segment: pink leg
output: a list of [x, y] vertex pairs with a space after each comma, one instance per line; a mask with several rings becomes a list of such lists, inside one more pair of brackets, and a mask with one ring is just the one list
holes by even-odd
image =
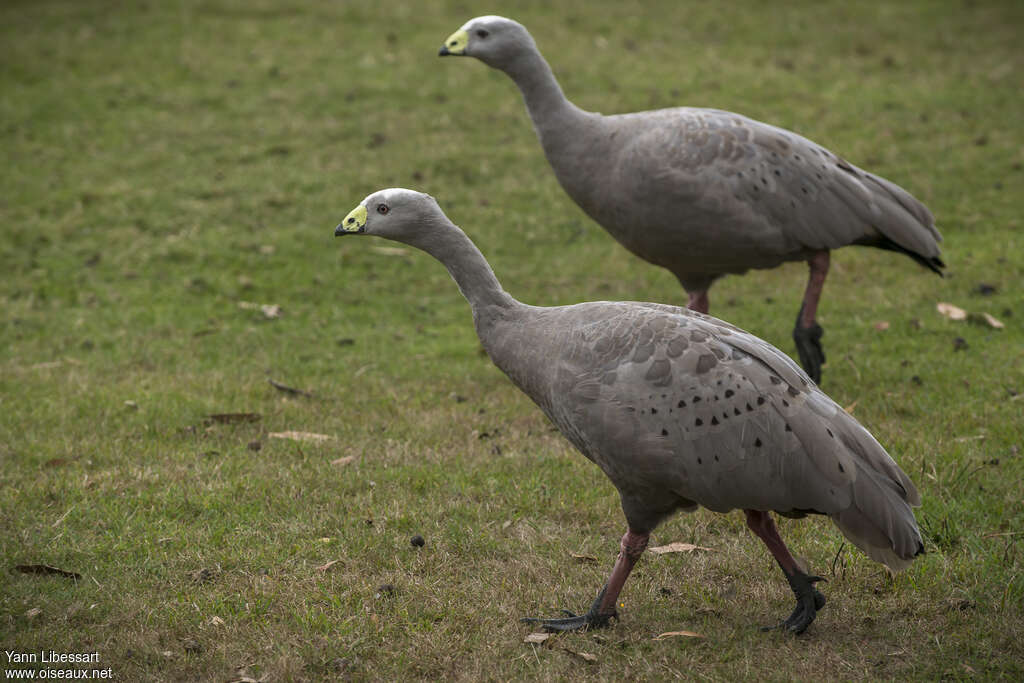
[[809, 269], [809, 279], [805, 291], [799, 322], [800, 326], [806, 328], [814, 327], [816, 320], [816, 312], [830, 264], [830, 251], [824, 250], [815, 253], [808, 261]]
[[646, 548], [649, 540], [649, 534], [636, 533], [630, 529], [621, 539], [620, 551], [610, 577], [605, 587], [598, 611], [600, 615], [615, 615], [617, 599], [626, 580], [635, 564]]
[[808, 261], [810, 273], [802, 304], [793, 333], [793, 338], [796, 345], [801, 365], [815, 383], [819, 383], [821, 379], [821, 367], [825, 362], [825, 355], [820, 342], [824, 330], [816, 323], [816, 313], [829, 267], [830, 255], [829, 250], [815, 252]]
[[813, 587], [815, 583], [824, 579], [820, 577], [807, 575], [799, 566], [780, 537], [776, 525], [769, 512], [752, 510], [744, 510], [748, 526], [765, 544], [782, 569], [797, 600], [797, 604], [791, 615], [777, 627], [797, 634], [802, 633], [815, 619], [817, 611], [824, 607], [826, 597]]
[[709, 298], [707, 289], [689, 291], [688, 294], [689, 299], [688, 301], [687, 308], [702, 313], [707, 314], [709, 310]]
[[778, 563], [788, 575], [800, 569], [798, 565], [779, 535], [776, 524], [768, 512], [751, 510], [744, 510], [748, 527], [763, 541]]
[[616, 603], [622, 588], [636, 562], [646, 548], [649, 538], [649, 533], [639, 533], [629, 529], [622, 538], [619, 553], [610, 577], [586, 614], [576, 615], [569, 611], [567, 618], [554, 619], [524, 618], [523, 622], [540, 624], [546, 631], [567, 631], [606, 627], [611, 619], [617, 616]]

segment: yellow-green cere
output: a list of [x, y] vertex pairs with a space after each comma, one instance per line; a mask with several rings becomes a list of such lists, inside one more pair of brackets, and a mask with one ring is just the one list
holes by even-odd
[[455, 55], [463, 54], [468, 44], [469, 35], [466, 30], [460, 29], [449, 36], [444, 45], [449, 53]]
[[359, 232], [361, 228], [365, 225], [367, 218], [367, 210], [365, 206], [361, 204], [350, 211], [339, 226], [340, 229], [345, 232]]

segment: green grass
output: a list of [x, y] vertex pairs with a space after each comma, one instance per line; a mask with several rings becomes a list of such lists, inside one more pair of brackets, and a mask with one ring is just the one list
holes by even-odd
[[[1024, 8], [1016, 2], [730, 3], [525, 2], [510, 12], [530, 28], [574, 102], [607, 113], [681, 104], [730, 109], [798, 131], [910, 189], [935, 211], [950, 273], [941, 281], [899, 255], [852, 248], [835, 253], [820, 317], [827, 331], [825, 389], [864, 423], [914, 478], [925, 502], [918, 515], [930, 552], [893, 581], [820, 520], [782, 521], [783, 535], [827, 582], [828, 605], [806, 636], [796, 639], [754, 629], [788, 613], [791, 597], [769, 555], [735, 514], [678, 516], [657, 531], [655, 542], [691, 541], [714, 552], [643, 558], [623, 594], [622, 620], [605, 632], [561, 636], [553, 647], [525, 645], [518, 617], [586, 607], [610, 569], [624, 525], [614, 489], [481, 354], [467, 307], [441, 266], [422, 253], [382, 254], [370, 240], [334, 241], [333, 227], [366, 193], [395, 184], [429, 191], [480, 245], [509, 292], [535, 305], [602, 299], [684, 301], [674, 278], [633, 258], [586, 218], [556, 187], [512, 82], [475, 61], [435, 59], [438, 45], [476, 11], [461, 2], [80, 2], [51, 0], [0, 5], [0, 226], [0, 463], [0, 648], [92, 652], [121, 680], [352, 679], [689, 678], [736, 679], [1019, 678], [1024, 676], [1024, 399], [1024, 239], [1024, 86], [1020, 45]], [[805, 279], [804, 265], [722, 279], [712, 291], [712, 311], [791, 352], [789, 333]], [[1005, 330], [946, 320], [934, 310], [940, 300], [997, 316]], [[43, 563], [80, 573], [81, 581], [15, 572], [14, 565]], [[207, 424], [207, 414], [258, 412], [257, 423]], [[331, 435], [326, 442], [295, 442], [268, 437], [287, 429]], [[279, 319], [239, 306], [240, 301], [281, 305]], [[700, 631], [703, 639], [652, 641], [659, 632]], [[282, 394], [267, 378], [310, 391], [313, 399]]]

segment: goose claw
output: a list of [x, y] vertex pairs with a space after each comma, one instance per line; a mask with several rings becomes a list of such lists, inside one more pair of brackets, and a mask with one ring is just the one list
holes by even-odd
[[814, 620], [818, 611], [822, 609], [826, 602], [825, 596], [815, 588], [814, 584], [825, 579], [817, 576], [809, 576], [799, 571], [791, 575], [787, 573], [787, 578], [796, 597], [797, 604], [790, 616], [778, 625], [769, 627], [762, 627], [761, 631], [768, 631], [779, 629], [798, 635], [803, 633]]
[[823, 329], [818, 323], [810, 327], [801, 327], [798, 320], [797, 324], [793, 330], [793, 337], [799, 356], [800, 364], [815, 383], [820, 385], [821, 377], [821, 368], [825, 361], [825, 355], [820, 341], [824, 333]]
[[600, 611], [600, 606], [605, 594], [604, 588], [591, 606], [587, 613], [578, 615], [569, 610], [561, 609], [562, 613], [568, 615], [564, 618], [548, 619], [529, 617], [520, 618], [522, 623], [538, 624], [547, 632], [560, 632], [597, 629], [607, 627], [612, 619], [618, 616], [615, 611], [604, 615]]

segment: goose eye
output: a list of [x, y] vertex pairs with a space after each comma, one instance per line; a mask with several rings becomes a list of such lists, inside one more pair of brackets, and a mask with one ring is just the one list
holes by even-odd
[[476, 33], [476, 36], [482, 39], [488, 37], [489, 33], [487, 30], [482, 29], [478, 29], [475, 33]]
[[389, 212], [389, 208], [386, 204], [380, 203], [376, 208], [376, 209], [379, 214], [386, 214]]

